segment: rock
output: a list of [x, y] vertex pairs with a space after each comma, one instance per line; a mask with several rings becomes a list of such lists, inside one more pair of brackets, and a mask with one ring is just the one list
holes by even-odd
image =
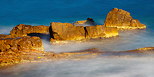
[[97, 25], [93, 19], [91, 18], [87, 18], [87, 20], [79, 21], [75, 21], [77, 22], [73, 23], [73, 25], [78, 26], [93, 26]]
[[100, 38], [105, 36], [103, 29], [103, 27], [99, 25], [95, 26], [88, 26], [84, 27], [86, 28], [86, 38], [90, 39], [91, 38]]
[[44, 50], [41, 39], [38, 37], [27, 37], [29, 36], [25, 37], [14, 38], [4, 39], [0, 39], [0, 52], [15, 51], [26, 50], [33, 49], [38, 50], [42, 50], [43, 51]]
[[18, 25], [11, 30], [10, 34], [13, 36], [18, 37], [27, 36], [27, 34], [34, 33], [38, 33], [49, 34], [49, 26], [39, 25], [41, 26], [34, 26], [22, 24], [20, 24]]
[[14, 38], [14, 37], [10, 35], [0, 34], [0, 39], [12, 38]]
[[106, 38], [113, 37], [118, 35], [118, 31], [117, 28], [107, 27], [106, 27], [103, 25], [97, 25], [95, 26], [87, 26], [85, 27], [86, 31], [86, 38], [90, 39], [93, 38]]
[[146, 27], [146, 25], [142, 24], [137, 20], [132, 18], [132, 16], [130, 16], [130, 13], [124, 10], [116, 8], [115, 8], [111, 10], [108, 14], [106, 18], [104, 26], [105, 25], [107, 27], [117, 27], [119, 29], [145, 29]]
[[42, 55], [44, 52], [44, 50], [42, 42], [40, 38], [38, 37], [34, 37], [24, 36], [26, 37], [10, 38], [6, 38], [0, 39], [0, 67], [3, 66], [10, 65], [22, 62], [30, 61], [38, 59], [38, 56], [44, 56]]
[[53, 39], [58, 40], [80, 40], [85, 39], [85, 31], [83, 26], [75, 26], [69, 23], [64, 23], [52, 22], [51, 25], [50, 30], [52, 31], [50, 33], [53, 38]]
[[115, 27], [105, 27], [103, 24], [103, 29], [105, 36], [103, 37], [107, 38], [114, 37], [119, 35], [118, 29]]

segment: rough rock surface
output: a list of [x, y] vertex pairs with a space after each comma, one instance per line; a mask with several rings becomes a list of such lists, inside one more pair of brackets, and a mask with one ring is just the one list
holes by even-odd
[[105, 21], [104, 25], [107, 27], [117, 27], [119, 29], [145, 29], [146, 27], [146, 25], [140, 23], [137, 19], [133, 19], [131, 15], [130, 17], [130, 13], [124, 10], [116, 8], [115, 8], [111, 10], [108, 14]]
[[26, 50], [30, 49], [43, 50], [44, 50], [41, 39], [38, 37], [30, 37], [26, 36], [26, 37], [11, 38], [0, 39], [0, 52], [4, 52], [13, 51], [25, 50], [26, 48]]
[[50, 33], [53, 38], [57, 40], [80, 40], [85, 39], [85, 31], [83, 26], [75, 26], [69, 23], [64, 23], [52, 22], [51, 25], [50, 30], [52, 31]]
[[39, 25], [41, 26], [34, 26], [22, 24], [20, 24], [18, 25], [11, 30], [10, 34], [13, 36], [18, 37], [27, 36], [27, 34], [34, 33], [40, 33], [49, 34], [49, 26]]
[[86, 28], [86, 38], [90, 39], [91, 38], [106, 38], [113, 37], [118, 35], [118, 31], [117, 28], [107, 27], [102, 26], [104, 25], [97, 25], [95, 26], [88, 26], [84, 27]]
[[43, 62], [53, 60], [63, 60], [67, 59], [72, 60], [78, 60], [89, 59], [98, 57], [102, 57], [119, 58], [130, 58], [146, 56], [148, 55], [153, 56], [154, 54], [154, 47], [144, 47], [146, 48], [141, 48], [133, 50], [123, 51], [111, 51], [113, 52], [106, 51], [102, 51], [95, 48], [78, 51], [70, 52], [63, 52], [59, 53], [47, 52], [35, 50], [23, 50], [19, 52], [15, 52], [9, 53], [11, 52], [6, 52], [4, 53], [0, 52], [0, 67], [4, 66], [11, 65], [19, 63], [32, 62]]
[[115, 27], [105, 27], [103, 24], [103, 29], [105, 36], [103, 37], [107, 38], [117, 36], [119, 35], [118, 29]]
[[0, 34], [0, 39], [12, 38], [14, 38], [14, 37], [10, 35]]
[[10, 38], [6, 38], [0, 39], [0, 67], [3, 66], [13, 64], [20, 63], [22, 61], [29, 60], [29, 61], [37, 57], [37, 55], [42, 55], [39, 53], [43, 53], [44, 50], [41, 39], [38, 37], [34, 37], [24, 36], [26, 37]]
[[89, 38], [87, 39], [92, 38], [100, 38], [105, 36], [103, 29], [104, 28], [100, 25], [101, 26], [96, 25], [98, 26], [88, 26], [84, 27], [86, 28], [86, 38]]
[[79, 21], [75, 21], [77, 22], [73, 23], [73, 25], [78, 26], [93, 26], [97, 25], [93, 19], [91, 18], [87, 18], [87, 20]]

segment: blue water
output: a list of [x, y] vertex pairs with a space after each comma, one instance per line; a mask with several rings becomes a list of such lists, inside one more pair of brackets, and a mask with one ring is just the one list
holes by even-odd
[[154, 1], [152, 0], [42, 0], [0, 0], [0, 25], [3, 26], [14, 26], [18, 24], [23, 24], [42, 25], [49, 25], [50, 22], [73, 22], [79, 20], [83, 20], [87, 18], [88, 17], [94, 18], [95, 22], [96, 20], [98, 24], [103, 24], [106, 14], [113, 8], [118, 8], [126, 10], [130, 12], [134, 18], [138, 19], [143, 23], [147, 25], [151, 28], [154, 23], [154, 22], [152, 22], [154, 19]]
[[[0, 34], [9, 34], [9, 31], [16, 25], [20, 24], [41, 25], [50, 25], [50, 22], [65, 22], [72, 23], [79, 20], [84, 20], [89, 17], [93, 18], [98, 24], [103, 24], [106, 16], [109, 11], [113, 8], [118, 8], [123, 9], [130, 12], [134, 19], [139, 19], [142, 23], [147, 25], [147, 29], [145, 30], [128, 31], [124, 32], [120, 32], [120, 37], [103, 40], [91, 41], [80, 43], [74, 43], [62, 45], [50, 45], [50, 46], [45, 44], [45, 48], [56, 52], [67, 51], [72, 51], [80, 49], [94, 48], [98, 48], [102, 50], [114, 51], [123, 50], [129, 50], [143, 47], [147, 47], [154, 46], [154, 39], [153, 41], [154, 35], [154, 0], [0, 0]], [[71, 61], [65, 62], [51, 63], [53, 62], [45, 63], [23, 64], [12, 67], [4, 70], [0, 70], [0, 77], [13, 77], [11, 76], [18, 77], [153, 77], [153, 58], [146, 59], [148, 58], [141, 59], [136, 58], [126, 59], [128, 58], [121, 59], [113, 58], [115, 59], [109, 58], [110, 59], [99, 58], [101, 59], [96, 59], [85, 61], [86, 60], [80, 61]]]

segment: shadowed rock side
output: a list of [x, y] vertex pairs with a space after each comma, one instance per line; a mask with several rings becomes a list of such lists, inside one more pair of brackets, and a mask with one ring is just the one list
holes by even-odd
[[18, 25], [11, 30], [10, 34], [13, 36], [18, 37], [27, 36], [27, 34], [34, 33], [40, 33], [49, 34], [49, 26], [39, 25], [41, 26], [34, 26], [22, 24], [20, 24]]
[[93, 19], [91, 18], [87, 18], [87, 20], [79, 21], [75, 21], [77, 22], [73, 23], [73, 25], [78, 26], [93, 26], [97, 25]]
[[53, 35], [53, 39], [58, 40], [80, 40], [85, 39], [85, 31], [83, 26], [75, 26], [69, 23], [62, 23], [52, 22], [51, 25], [51, 30], [52, 30], [50, 34], [51, 34], [52, 37]]
[[145, 29], [146, 27], [146, 25], [140, 23], [137, 19], [133, 19], [130, 15], [130, 13], [124, 10], [116, 8], [115, 8], [111, 10], [108, 14], [105, 21], [104, 25], [107, 27], [117, 27], [119, 29]]

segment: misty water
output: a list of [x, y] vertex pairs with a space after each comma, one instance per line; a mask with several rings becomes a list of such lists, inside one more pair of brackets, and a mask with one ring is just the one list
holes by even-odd
[[[18, 64], [4, 69], [0, 69], [0, 77], [153, 77], [154, 75], [154, 67], [153, 69], [154, 62], [154, 58], [153, 56], [133, 57], [108, 57], [98, 56], [98, 57], [90, 59], [76, 60], [66, 60], [54, 61], [44, 62], [32, 63]], [[50, 45], [48, 41], [43, 40], [44, 46], [46, 51], [51, 52], [49, 51], [53, 51], [57, 53], [62, 52], [69, 52], [82, 50], [92, 48], [97, 48], [103, 51], [110, 51], [108, 52], [117, 51], [130, 50], [138, 48], [146, 47], [150, 47], [154, 46], [154, 42], [152, 34], [146, 30], [136, 30], [134, 31], [124, 31], [120, 32], [120, 36], [108, 39], [91, 40], [82, 42], [76, 41], [67, 42], [66, 44], [62, 44]]]
[[[84, 20], [89, 17], [93, 18], [98, 24], [103, 24], [106, 14], [113, 8], [118, 8], [126, 10], [130, 12], [135, 19], [139, 19], [142, 23], [147, 25], [147, 30], [135, 30], [121, 31], [118, 37], [110, 38], [109, 39], [91, 40], [81, 42], [79, 41], [72, 41], [65, 44], [50, 45], [48, 41], [43, 40], [44, 47], [47, 52], [53, 51], [57, 53], [62, 52], [69, 52], [82, 50], [92, 48], [98, 48], [99, 50], [112, 52], [113, 51], [119, 51], [130, 50], [145, 47], [154, 47], [154, 19], [154, 1], [152, 0], [95, 0], [40, 0], [0, 0], [0, 34], [9, 34], [10, 30], [16, 25], [21, 24], [27, 24], [36, 26], [37, 25], [45, 25], [49, 26], [49, 22], [63, 22], [72, 23], [79, 20]], [[129, 58], [121, 57], [106, 57], [98, 56], [98, 57], [91, 59], [75, 60], [53, 61], [38, 63], [28, 63], [15, 65], [4, 69], [0, 69], [0, 77], [154, 77], [154, 57], [149, 56]]]

